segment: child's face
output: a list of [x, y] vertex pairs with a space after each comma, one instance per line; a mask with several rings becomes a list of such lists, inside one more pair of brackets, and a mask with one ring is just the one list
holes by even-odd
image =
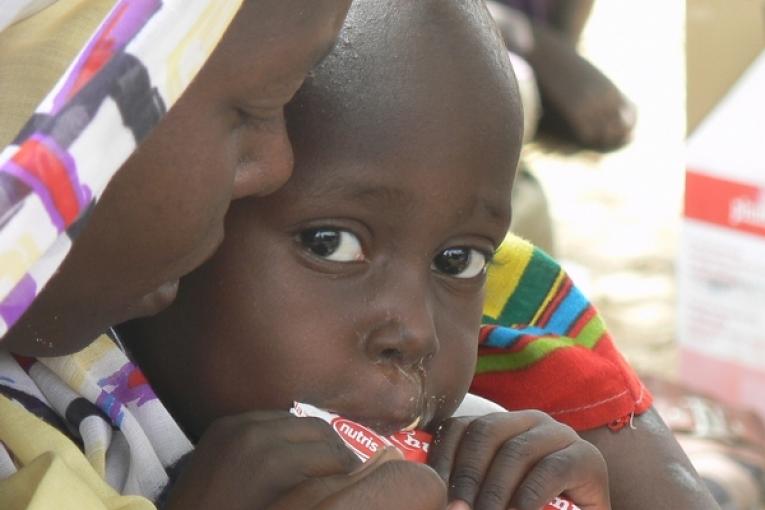
[[7, 347], [28, 355], [59, 355], [77, 351], [109, 326], [130, 318], [154, 313], [174, 299], [178, 278], [197, 267], [217, 248], [223, 236], [223, 218], [231, 200], [249, 195], [264, 195], [280, 187], [292, 173], [293, 155], [284, 124], [283, 107], [303, 82], [305, 75], [332, 47], [351, 0], [247, 0], [219, 46], [188, 90], [135, 154], [125, 164], [106, 191], [57, 277], [7, 338]]
[[419, 417], [424, 425], [451, 412], [467, 390], [474, 369], [486, 263], [508, 227], [511, 173], [477, 160], [467, 161], [419, 153], [402, 162], [397, 154], [373, 164], [358, 165], [341, 161], [321, 167], [300, 168], [283, 190], [267, 198], [233, 204], [227, 222], [227, 238], [218, 254], [189, 284], [193, 293], [208, 304], [198, 325], [204, 333], [185, 347], [206, 351], [190, 373], [202, 389], [194, 404], [214, 415], [254, 409], [287, 409], [294, 399], [327, 408], [383, 431], [401, 430]]
[[377, 59], [370, 75], [358, 80], [331, 58], [325, 65], [339, 65], [345, 83], [360, 83], [364, 91], [338, 88], [331, 78], [322, 90], [323, 69], [298, 97], [289, 121], [297, 156], [294, 176], [281, 190], [267, 197], [233, 203], [226, 220], [226, 239], [214, 258], [182, 281], [178, 301], [159, 317], [135, 324], [127, 334], [131, 349], [171, 411], [192, 434], [199, 435], [215, 418], [256, 409], [288, 409], [295, 400], [326, 408], [385, 432], [399, 430], [418, 420], [422, 428], [449, 416], [463, 398], [474, 372], [486, 263], [505, 235], [510, 219], [510, 192], [519, 150], [520, 121], [514, 85], [496, 85], [497, 76], [473, 75], [482, 65], [452, 66], [453, 60], [477, 61], [470, 48], [448, 60], [432, 57], [426, 47], [419, 46], [418, 67], [407, 75]]

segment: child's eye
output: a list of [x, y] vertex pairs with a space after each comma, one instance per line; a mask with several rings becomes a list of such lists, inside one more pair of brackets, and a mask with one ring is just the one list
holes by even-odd
[[339, 262], [351, 262], [364, 260], [364, 254], [358, 237], [348, 231], [337, 229], [323, 227], [306, 230], [299, 233], [299, 237], [301, 244], [314, 255], [327, 260]]
[[486, 254], [476, 249], [465, 247], [448, 248], [439, 253], [433, 260], [431, 268], [452, 277], [467, 279], [476, 277], [484, 272], [488, 262], [488, 258]]

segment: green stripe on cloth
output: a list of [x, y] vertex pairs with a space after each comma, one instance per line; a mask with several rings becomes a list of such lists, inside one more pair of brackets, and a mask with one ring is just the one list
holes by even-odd
[[512, 371], [523, 369], [537, 362], [557, 349], [577, 346], [592, 349], [603, 336], [606, 330], [603, 320], [596, 314], [581, 331], [579, 335], [574, 339], [568, 337], [554, 336], [541, 336], [531, 342], [520, 351], [503, 354], [484, 354], [479, 356], [476, 367], [476, 375], [489, 372]]
[[592, 349], [600, 338], [601, 338], [606, 331], [606, 326], [600, 315], [596, 313], [590, 320], [588, 323], [575, 338], [574, 340], [576, 344], [587, 348]]
[[535, 249], [516, 290], [507, 301], [499, 318], [493, 321], [490, 317], [484, 317], [485, 323], [497, 323], [505, 325], [512, 324], [530, 324], [537, 311], [549, 293], [561, 270], [558, 264], [537, 248]]
[[476, 370], [476, 375], [491, 372], [514, 371], [522, 369], [535, 363], [557, 349], [571, 347], [577, 345], [574, 341], [568, 338], [556, 337], [540, 337], [518, 352], [503, 354], [485, 354], [480, 356], [477, 361]]

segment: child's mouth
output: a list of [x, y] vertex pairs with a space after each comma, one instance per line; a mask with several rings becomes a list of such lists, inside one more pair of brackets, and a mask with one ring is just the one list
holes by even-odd
[[391, 364], [377, 364], [360, 379], [347, 380], [340, 386], [341, 390], [331, 396], [323, 395], [305, 396], [297, 399], [348, 419], [365, 426], [381, 434], [386, 435], [426, 428], [436, 415], [442, 400], [430, 395], [427, 388], [427, 371], [419, 366], [402, 367]]
[[413, 431], [417, 429], [422, 429], [429, 421], [433, 419], [434, 411], [423, 404], [430, 400], [425, 398], [420, 398], [415, 407], [403, 412], [402, 408], [396, 412], [384, 404], [376, 410], [382, 414], [369, 414], [347, 413], [342, 410], [334, 410], [332, 411], [354, 421], [370, 428], [383, 435], [389, 435], [404, 431], [405, 432]]

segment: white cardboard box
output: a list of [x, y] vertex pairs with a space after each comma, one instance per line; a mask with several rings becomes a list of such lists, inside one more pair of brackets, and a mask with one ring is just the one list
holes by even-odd
[[678, 269], [680, 302], [679, 307], [680, 377], [683, 382], [727, 401], [756, 409], [765, 417], [765, 54], [763, 52], [688, 140], [684, 220]]

